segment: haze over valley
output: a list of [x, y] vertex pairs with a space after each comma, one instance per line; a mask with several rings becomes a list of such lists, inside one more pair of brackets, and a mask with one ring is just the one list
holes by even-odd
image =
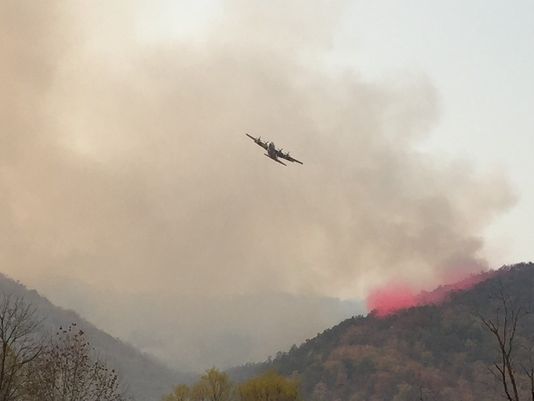
[[[57, 306], [74, 310], [101, 330], [128, 343], [176, 372], [200, 373], [214, 366], [225, 369], [251, 362], [258, 363], [303, 342], [346, 319], [371, 312], [384, 315], [424, 304], [420, 293], [456, 283], [465, 291], [480, 283], [477, 278], [504, 265], [532, 259], [534, 186], [532, 157], [534, 124], [530, 106], [534, 104], [532, 3], [414, 1], [403, 5], [384, 0], [367, 4], [345, 0], [288, 1], [202, 0], [67, 1], [0, 0], [0, 272], [39, 292]], [[286, 168], [266, 158], [245, 133], [276, 143], [305, 164]]]

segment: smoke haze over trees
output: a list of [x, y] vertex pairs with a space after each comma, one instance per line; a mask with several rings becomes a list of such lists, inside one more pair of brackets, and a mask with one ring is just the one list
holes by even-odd
[[[465, 162], [438, 163], [416, 149], [440, 118], [439, 93], [425, 77], [406, 77], [394, 82], [366, 82], [354, 70], [336, 74], [324, 67], [334, 28], [346, 2], [318, 1], [313, 8], [303, 1], [275, 2], [228, 0], [223, 3], [224, 13], [198, 41], [146, 40], [144, 27], [158, 25], [158, 19], [147, 10], [167, 4], [139, 0], [126, 4], [117, 0], [96, 3], [7, 1], [0, 2], [0, 117], [3, 126], [0, 136], [0, 254], [4, 271], [36, 288], [47, 279], [93, 287], [104, 305], [114, 305], [108, 292], [134, 297], [160, 293], [181, 317], [201, 314], [198, 303], [186, 301], [208, 295], [216, 297], [287, 293], [297, 296], [359, 298], [389, 281], [406, 281], [418, 289], [486, 268], [481, 235], [493, 218], [513, 204], [514, 198], [504, 177], [479, 173]], [[243, 135], [245, 131], [266, 137], [287, 148], [306, 163], [303, 168], [282, 170], [265, 159]], [[83, 302], [76, 293], [51, 295], [67, 306]], [[292, 313], [312, 317], [317, 303], [310, 302]], [[133, 334], [122, 325], [112, 331], [127, 338]], [[220, 341], [222, 350], [225, 341], [205, 336], [204, 342]], [[321, 316], [311, 328], [324, 325]]]
[[[534, 264], [528, 263], [503, 267], [470, 289], [451, 292], [440, 304], [410, 307], [385, 317], [372, 313], [365, 317], [361, 316], [346, 320], [300, 345], [278, 354], [274, 360], [233, 370], [231, 374], [237, 380], [245, 380], [266, 371], [273, 369], [286, 376], [291, 375], [300, 378], [304, 399], [319, 400], [333, 399], [348, 400], [401, 400], [426, 399], [447, 401], [452, 399], [475, 400], [531, 399], [532, 383], [532, 352], [534, 319], [531, 313], [534, 299]], [[519, 397], [515, 398], [507, 368], [512, 367]], [[499, 369], [505, 369], [510, 398], [505, 394]], [[487, 328], [497, 327], [500, 341], [504, 339], [503, 350], [495, 334]], [[509, 352], [504, 363], [502, 351]], [[521, 316], [514, 322], [519, 311]]]
[[55, 340], [47, 339], [46, 334], [40, 330], [36, 309], [20, 298], [15, 298], [10, 295], [1, 294], [0, 301], [0, 400], [5, 401], [54, 401], [59, 400], [82, 401], [126, 401], [127, 397], [123, 395], [116, 370], [107, 367], [105, 363], [95, 356], [82, 330], [76, 328], [76, 323], [64, 329], [60, 327]]
[[[129, 393], [135, 396], [137, 400], [159, 401], [159, 397], [170, 389], [175, 382], [179, 381], [187, 383], [193, 379], [193, 375], [175, 371], [167, 367], [131, 346], [104, 332], [87, 321], [71, 310], [65, 310], [54, 305], [35, 291], [26, 289], [23, 285], [0, 275], [0, 299], [8, 298], [25, 305], [27, 310], [31, 312], [30, 327], [30, 334], [26, 339], [30, 345], [34, 345], [35, 338], [44, 339], [45, 346], [51, 344], [48, 340], [53, 339], [63, 347], [66, 343], [65, 334], [74, 335], [82, 330], [84, 334], [78, 338], [90, 341], [92, 355], [104, 359], [109, 367], [118, 371], [120, 382], [125, 386]], [[36, 362], [40, 365], [49, 363], [55, 359], [42, 360], [46, 353], [46, 347], [38, 346], [39, 358]], [[63, 333], [72, 323], [76, 323], [74, 332]], [[25, 347], [25, 354], [33, 348]], [[48, 382], [54, 377], [46, 376]], [[40, 385], [40, 391], [45, 389]], [[50, 396], [49, 391], [44, 392]], [[32, 368], [36, 367], [35, 363]]]
[[[317, 401], [330, 399], [349, 400], [398, 400], [421, 399], [448, 400], [459, 397], [466, 400], [486, 399], [491, 400], [507, 399], [517, 401], [530, 398], [532, 390], [532, 336], [534, 321], [531, 311], [534, 299], [534, 263], [505, 266], [469, 289], [456, 289], [450, 286], [447, 297], [434, 298], [440, 303], [413, 307], [382, 317], [374, 313], [349, 319], [298, 346], [277, 354], [275, 358], [262, 364], [250, 365], [231, 370], [229, 374], [214, 368], [208, 370], [192, 385], [178, 385], [165, 399], [171, 401], [227, 401], [257, 399], [268, 396], [270, 400], [293, 401], [303, 398]], [[55, 399], [59, 397], [82, 401], [101, 400], [119, 401], [125, 399], [117, 380], [122, 373], [107, 367], [88, 344], [85, 330], [98, 333], [85, 322], [60, 327], [51, 341], [40, 330], [36, 312], [47, 310], [42, 304], [35, 309], [24, 300], [6, 295], [6, 286], [17, 288], [15, 284], [4, 279], [2, 283], [2, 299], [0, 304], [0, 394], [5, 401]], [[150, 375], [148, 360], [137, 359], [145, 369], [141, 390], [152, 391], [149, 383], [162, 378]], [[105, 349], [105, 359], [112, 360], [121, 344], [115, 340], [112, 348]], [[43, 322], [48, 324], [59, 316], [50, 306]], [[139, 399], [156, 399], [163, 394], [161, 387], [158, 393], [137, 394]], [[35, 293], [25, 293], [27, 299], [37, 299]], [[130, 372], [123, 378], [132, 380], [130, 365]], [[501, 379], [498, 372], [505, 372], [505, 378]], [[182, 382], [177, 376], [175, 384]]]

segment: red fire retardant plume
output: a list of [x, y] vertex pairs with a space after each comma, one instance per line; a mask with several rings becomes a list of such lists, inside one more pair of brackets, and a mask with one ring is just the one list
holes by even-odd
[[398, 284], [392, 283], [374, 291], [367, 297], [367, 304], [368, 310], [373, 311], [378, 316], [383, 317], [402, 309], [408, 308], [417, 305], [417, 300], [415, 294], [409, 287], [403, 284]]
[[446, 300], [452, 292], [463, 291], [471, 288], [477, 284], [491, 277], [496, 271], [490, 271], [469, 276], [459, 281], [449, 284], [441, 285], [434, 290], [429, 292], [425, 291], [416, 294], [414, 290], [405, 284], [391, 283], [370, 293], [367, 298], [367, 306], [369, 311], [380, 317], [384, 317], [406, 308], [431, 304], [439, 304]]

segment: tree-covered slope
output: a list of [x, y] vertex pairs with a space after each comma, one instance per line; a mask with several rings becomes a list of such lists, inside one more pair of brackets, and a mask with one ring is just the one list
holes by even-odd
[[188, 382], [193, 378], [189, 375], [174, 371], [118, 339], [104, 332], [82, 318], [74, 312], [57, 307], [40, 295], [34, 290], [30, 290], [21, 284], [10, 279], [0, 273], [0, 294], [23, 298], [25, 302], [36, 308], [36, 316], [42, 320], [42, 328], [44, 332], [55, 333], [59, 327], [66, 327], [72, 323], [76, 323], [85, 333], [92, 346], [94, 346], [96, 353], [118, 371], [122, 382], [126, 387], [127, 391], [134, 396], [136, 401], [159, 401], [162, 395], [168, 392], [176, 382]]
[[[380, 317], [372, 313], [367, 316], [352, 317], [285, 353], [280, 353], [273, 360], [232, 370], [232, 376], [240, 380], [273, 368], [284, 375], [299, 377], [306, 400], [421, 400], [484, 400], [502, 399], [503, 387], [494, 362], [499, 362], [499, 350], [495, 336], [483, 325], [481, 318], [490, 319], [502, 330], [504, 326], [505, 311], [520, 311], [520, 316], [515, 336], [512, 356], [516, 369], [518, 392], [524, 394], [530, 393], [530, 383], [522, 371], [524, 367], [532, 366], [532, 334], [534, 330], [534, 318], [526, 312], [531, 309], [534, 287], [534, 265], [530, 263], [504, 267], [470, 289], [462, 291], [451, 291], [438, 303], [406, 309], [385, 317]], [[508, 330], [512, 326], [508, 318]]]

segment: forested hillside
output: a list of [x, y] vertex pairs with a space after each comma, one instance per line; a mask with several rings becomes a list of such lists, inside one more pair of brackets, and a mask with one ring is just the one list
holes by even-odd
[[60, 327], [65, 328], [73, 323], [84, 332], [90, 344], [94, 347], [97, 354], [119, 372], [121, 382], [125, 385], [127, 392], [133, 395], [138, 401], [155, 401], [160, 399], [162, 395], [169, 391], [175, 382], [189, 382], [193, 376], [174, 371], [170, 369], [146, 355], [141, 353], [133, 347], [119, 340], [100, 330], [90, 323], [86, 321], [74, 312], [57, 307], [41, 296], [34, 290], [30, 290], [0, 273], [0, 295], [6, 295], [22, 299], [27, 304], [36, 309], [36, 317], [42, 321], [41, 329], [53, 336]]
[[[534, 318], [530, 313], [534, 296], [534, 263], [505, 266], [469, 290], [451, 292], [440, 303], [406, 309], [385, 317], [380, 317], [373, 313], [348, 319], [299, 346], [295, 346], [288, 352], [278, 354], [274, 359], [261, 364], [249, 365], [230, 371], [235, 380], [244, 380], [254, 375], [273, 369], [286, 376], [299, 378], [305, 399], [312, 401], [341, 400], [491, 400], [503, 399], [507, 390], [511, 399], [530, 399], [533, 388], [534, 356], [533, 350]], [[508, 355], [500, 354], [499, 339]], [[507, 388], [503, 387], [503, 370]]]

